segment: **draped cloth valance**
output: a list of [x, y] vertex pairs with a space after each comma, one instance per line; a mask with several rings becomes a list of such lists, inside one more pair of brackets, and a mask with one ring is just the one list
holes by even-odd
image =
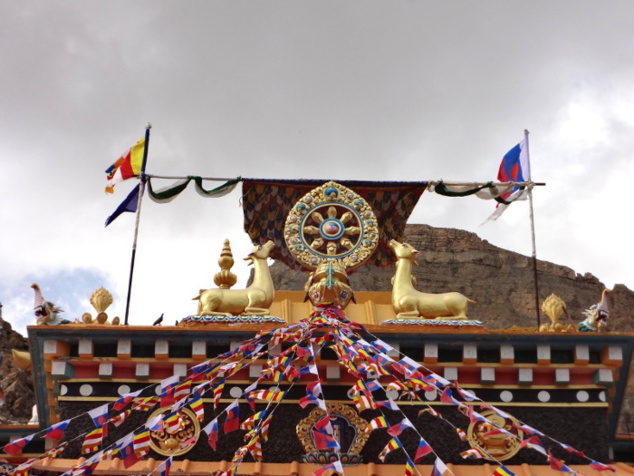
[[[271, 257], [282, 261], [292, 268], [300, 269], [287, 248], [284, 239], [284, 227], [287, 215], [295, 203], [308, 192], [329, 180], [285, 180], [243, 179], [243, 193], [242, 200], [244, 216], [244, 228], [254, 244], [260, 244], [272, 239], [276, 245]], [[337, 182], [351, 189], [363, 197], [373, 209], [379, 225], [379, 245], [367, 263], [379, 266], [386, 266], [394, 262], [395, 258], [388, 244], [391, 239], [402, 241], [404, 229], [408, 218], [427, 186], [427, 182], [388, 182], [342, 181]]]

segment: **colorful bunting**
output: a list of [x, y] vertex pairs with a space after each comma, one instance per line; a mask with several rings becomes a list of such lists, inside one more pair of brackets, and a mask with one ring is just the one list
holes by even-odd
[[391, 452], [397, 449], [402, 448], [402, 444], [398, 438], [394, 436], [387, 444], [383, 449], [378, 456], [379, 460], [383, 462], [384, 462], [387, 455]]
[[43, 437], [58, 441], [62, 439], [65, 431], [71, 420], [69, 419], [53, 425], [51, 426]]
[[417, 463], [425, 456], [433, 452], [433, 450], [431, 446], [422, 438], [421, 438], [418, 445], [414, 460]]

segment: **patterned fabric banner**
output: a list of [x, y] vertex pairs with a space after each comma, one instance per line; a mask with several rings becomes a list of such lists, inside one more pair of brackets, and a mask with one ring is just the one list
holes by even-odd
[[[293, 269], [302, 269], [287, 249], [283, 234], [286, 218], [293, 205], [302, 197], [313, 189], [324, 184], [327, 180], [281, 180], [243, 179], [243, 194], [242, 198], [244, 217], [244, 228], [254, 244], [261, 244], [270, 239], [276, 244], [270, 257], [282, 261]], [[379, 242], [376, 252], [369, 258], [368, 263], [384, 267], [394, 262], [395, 258], [388, 244], [391, 239], [402, 241], [403, 233], [408, 218], [427, 186], [427, 182], [378, 182], [356, 181], [336, 181], [342, 185], [351, 189], [363, 197], [373, 209], [379, 225]]]

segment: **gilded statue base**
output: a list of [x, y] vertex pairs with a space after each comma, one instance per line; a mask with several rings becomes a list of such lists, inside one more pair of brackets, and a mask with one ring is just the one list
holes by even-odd
[[264, 315], [259, 316], [253, 315], [240, 315], [236, 316], [214, 315], [205, 315], [201, 316], [195, 315], [184, 317], [178, 324], [179, 327], [184, 327], [197, 325], [216, 324], [258, 324], [267, 323], [284, 324], [287, 322], [279, 317]]
[[380, 325], [409, 325], [432, 326], [441, 326], [480, 327], [484, 328], [484, 324], [480, 321], [474, 320], [462, 320], [440, 319], [403, 319], [396, 318], [384, 321]]

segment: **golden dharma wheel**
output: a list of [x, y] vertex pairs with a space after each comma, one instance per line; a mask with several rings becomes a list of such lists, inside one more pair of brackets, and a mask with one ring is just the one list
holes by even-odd
[[324, 262], [335, 260], [341, 263], [347, 271], [354, 270], [366, 261], [377, 247], [379, 234], [377, 221], [373, 211], [365, 199], [352, 190], [336, 182], [330, 181], [314, 189], [299, 200], [288, 214], [284, 230], [284, 235], [288, 248], [297, 261], [308, 269], [315, 270]]

